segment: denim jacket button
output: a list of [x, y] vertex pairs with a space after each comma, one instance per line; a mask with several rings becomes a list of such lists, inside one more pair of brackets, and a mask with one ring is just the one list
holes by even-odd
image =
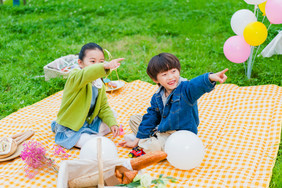
[[163, 116], [163, 118], [166, 118], [166, 116]]

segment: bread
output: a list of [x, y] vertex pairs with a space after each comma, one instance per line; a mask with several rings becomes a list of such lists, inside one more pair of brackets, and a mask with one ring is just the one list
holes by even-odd
[[163, 160], [166, 159], [167, 155], [164, 151], [153, 151], [155, 152], [150, 152], [137, 158], [132, 159], [130, 162], [133, 170], [140, 170], [146, 167]]
[[123, 184], [128, 184], [132, 182], [134, 178], [138, 173], [139, 172], [135, 170], [131, 171], [125, 167], [123, 166], [116, 166], [115, 171], [115, 175], [119, 182]]
[[135, 177], [138, 173], [138, 171], [134, 170], [132, 171], [130, 171], [124, 172], [124, 174], [122, 182], [124, 184], [128, 184], [132, 182]]

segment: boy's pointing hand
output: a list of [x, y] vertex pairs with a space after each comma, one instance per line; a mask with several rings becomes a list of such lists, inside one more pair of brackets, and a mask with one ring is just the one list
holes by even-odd
[[209, 75], [209, 79], [212, 81], [217, 81], [221, 83], [224, 83], [226, 81], [227, 77], [225, 74], [228, 70], [228, 68], [224, 69], [224, 70], [217, 73], [211, 74]]

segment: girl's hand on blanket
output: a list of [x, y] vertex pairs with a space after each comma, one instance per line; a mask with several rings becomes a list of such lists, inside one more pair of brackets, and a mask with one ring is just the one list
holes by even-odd
[[117, 58], [119, 59], [115, 59], [107, 63], [104, 63], [104, 69], [115, 69], [120, 66], [120, 61], [124, 60], [124, 58]]
[[111, 127], [111, 130], [114, 137], [115, 137], [119, 135], [119, 127], [116, 125], [115, 125]]
[[136, 139], [132, 141], [133, 140], [128, 140], [120, 142], [119, 145], [123, 147], [127, 147], [132, 148], [137, 147], [140, 139], [136, 138]]
[[217, 73], [211, 74], [209, 75], [209, 79], [212, 81], [217, 81], [221, 83], [224, 83], [226, 81], [227, 77], [225, 74], [228, 70], [228, 68], [224, 69], [224, 70]]

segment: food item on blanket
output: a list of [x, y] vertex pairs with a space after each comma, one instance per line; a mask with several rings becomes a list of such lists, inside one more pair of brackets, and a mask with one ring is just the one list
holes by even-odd
[[115, 171], [115, 175], [120, 183], [125, 184], [131, 183], [136, 175], [137, 175], [138, 171], [135, 170], [131, 171], [130, 170], [123, 166], [116, 166]]
[[166, 159], [167, 155], [165, 152], [161, 151], [153, 151], [155, 152], [150, 152], [137, 158], [132, 159], [130, 162], [133, 170], [140, 170], [155, 163], [159, 162], [165, 159]]
[[98, 185], [99, 177], [97, 174], [93, 175], [94, 174], [90, 174], [76, 178], [72, 179], [73, 180], [68, 181], [68, 187], [71, 188], [76, 188], [89, 187], [93, 186]]
[[117, 84], [111, 81], [107, 83], [107, 85], [110, 89], [114, 89], [117, 88]]
[[[117, 178], [122, 178], [122, 173], [119, 169], [123, 166], [117, 166], [115, 170], [115, 174]], [[124, 166], [124, 168], [125, 168], [125, 167]]]
[[[115, 175], [118, 181], [122, 184], [127, 184], [132, 182], [134, 178], [138, 173], [138, 170], [140, 170], [148, 166], [158, 162], [165, 159], [167, 155], [165, 152], [161, 151], [157, 151], [155, 152], [151, 152], [142, 156], [138, 158], [132, 159], [130, 162], [133, 169], [134, 170], [130, 170], [123, 166], [116, 166], [115, 169]], [[89, 186], [98, 185], [98, 174], [96, 173], [94, 174], [90, 174], [73, 179], [68, 182], [69, 187], [85, 187]]]
[[122, 178], [118, 178], [117, 176], [117, 180], [121, 183], [119, 184], [122, 184]]
[[7, 138], [3, 137], [5, 138], [0, 138], [0, 155], [3, 154], [7, 153], [8, 152], [9, 152], [11, 145], [11, 141]]
[[134, 171], [130, 171], [124, 172], [124, 174], [122, 182], [124, 184], [128, 184], [132, 182], [135, 177], [138, 173], [138, 171], [136, 170], [132, 170]]
[[8, 148], [6, 148], [6, 151], [1, 153], [0, 155], [0, 159], [4, 159], [7, 158], [13, 154], [14, 154], [17, 148], [17, 143], [15, 142], [16, 141], [10, 138], [8, 138], [10, 142]]
[[[30, 137], [34, 134], [34, 131], [30, 130], [23, 133], [20, 133], [13, 135], [8, 138], [7, 139], [11, 142], [10, 149], [9, 149], [1, 154], [0, 155], [0, 162], [5, 161], [7, 161], [15, 158], [20, 156], [23, 149], [22, 142]], [[5, 153], [7, 154], [4, 154]]]

